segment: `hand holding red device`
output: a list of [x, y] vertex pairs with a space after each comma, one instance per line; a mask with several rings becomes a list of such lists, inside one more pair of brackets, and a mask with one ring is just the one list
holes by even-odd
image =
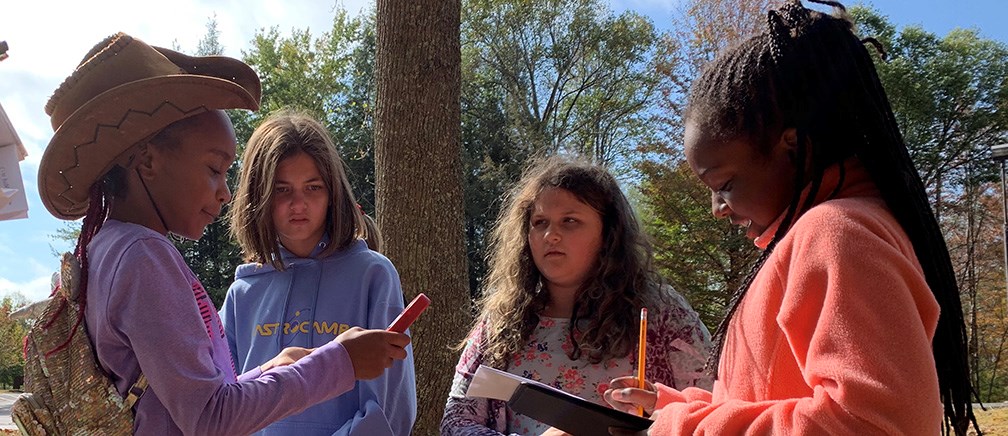
[[391, 324], [386, 330], [391, 331], [402, 333], [409, 327], [430, 304], [430, 299], [424, 294], [420, 292], [409, 304], [403, 311]]

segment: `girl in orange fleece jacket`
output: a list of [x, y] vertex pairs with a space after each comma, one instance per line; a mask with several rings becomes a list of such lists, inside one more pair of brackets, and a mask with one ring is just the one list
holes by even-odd
[[614, 380], [605, 395], [612, 406], [632, 412], [638, 403], [654, 411], [650, 434], [936, 434], [943, 430], [964, 434], [974, 419], [961, 304], [949, 255], [920, 178], [910, 158], [871, 59], [838, 3], [822, 1], [834, 7], [835, 16], [808, 10], [795, 0], [768, 14], [768, 29], [719, 55], [693, 84], [686, 112], [685, 153], [692, 170], [712, 192], [712, 213], [742, 226], [764, 252], [736, 294], [715, 337], [716, 381], [712, 392], [691, 387], [680, 391], [657, 384], [646, 390], [634, 389], [632, 377]]

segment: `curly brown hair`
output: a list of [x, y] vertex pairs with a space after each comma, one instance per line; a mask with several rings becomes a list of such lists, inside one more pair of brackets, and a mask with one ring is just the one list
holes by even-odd
[[651, 268], [652, 250], [650, 242], [642, 231], [633, 210], [614, 177], [603, 167], [568, 156], [555, 156], [540, 160], [528, 168], [501, 212], [492, 235], [489, 273], [480, 303], [481, 312], [473, 329], [483, 329], [482, 347], [485, 361], [494, 367], [505, 368], [510, 357], [524, 347], [550, 298], [542, 283], [543, 277], [533, 261], [528, 241], [530, 213], [533, 204], [544, 190], [551, 188], [564, 189], [601, 214], [603, 239], [595, 274], [587, 279], [578, 291], [568, 332], [574, 345], [567, 355], [574, 361], [584, 356], [593, 364], [609, 358], [627, 356], [636, 342], [639, 308], [655, 304], [660, 298], [660, 279]]

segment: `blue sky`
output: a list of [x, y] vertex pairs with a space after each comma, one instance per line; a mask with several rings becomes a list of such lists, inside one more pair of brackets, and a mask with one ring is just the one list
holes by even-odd
[[[42, 109], [50, 95], [73, 69], [87, 50], [104, 37], [117, 31], [124, 31], [151, 44], [170, 47], [176, 44], [186, 51], [194, 51], [210, 16], [216, 16], [227, 56], [240, 57], [256, 30], [277, 25], [283, 33], [295, 28], [321, 33], [329, 28], [333, 14], [331, 8], [317, 5], [332, 4], [324, 0], [178, 0], [169, 2], [105, 1], [17, 1], [6, 6], [0, 18], [0, 39], [10, 43], [10, 58], [0, 63], [0, 102], [30, 155], [20, 165], [29, 203], [29, 219], [0, 222], [0, 296], [17, 291], [33, 302], [49, 295], [49, 277], [58, 264], [54, 252], [72, 249], [70, 243], [56, 240], [52, 237], [65, 223], [50, 216], [38, 199], [36, 179], [39, 159], [53, 132]], [[878, 10], [898, 26], [919, 25], [931, 32], [942, 35], [957, 27], [975, 28], [985, 37], [1008, 43], [1008, 27], [1003, 23], [1008, 14], [1008, 3], [1003, 0], [872, 0], [863, 2]], [[650, 17], [660, 29], [666, 27], [679, 0], [609, 0], [614, 11], [634, 10]], [[348, 11], [358, 11], [370, 3], [366, 0], [344, 0], [340, 2]]]

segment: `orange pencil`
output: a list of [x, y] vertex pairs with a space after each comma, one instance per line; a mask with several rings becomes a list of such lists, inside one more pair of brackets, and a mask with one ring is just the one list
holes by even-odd
[[[646, 385], [645, 380], [646, 341], [647, 325], [647, 309], [642, 307], [640, 318], [639, 346], [638, 367], [638, 388], [645, 389]], [[644, 416], [644, 410], [642, 406], [638, 406], [638, 416]]]

